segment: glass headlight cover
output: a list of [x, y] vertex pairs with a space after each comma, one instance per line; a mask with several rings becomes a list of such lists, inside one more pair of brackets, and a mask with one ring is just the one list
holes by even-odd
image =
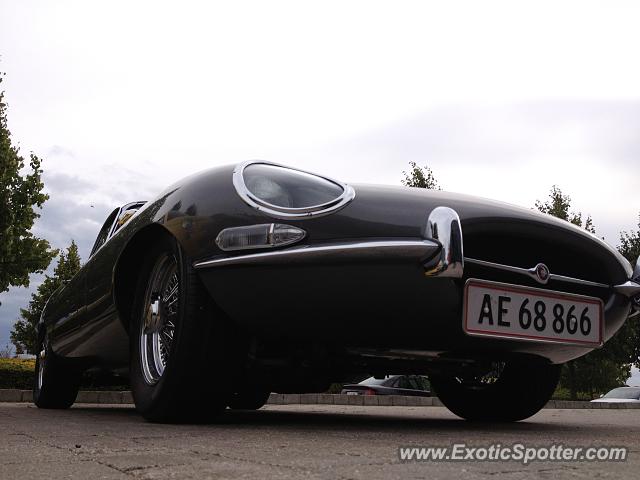
[[245, 202], [257, 209], [277, 218], [304, 217], [329, 213], [345, 205], [354, 198], [355, 192], [352, 187], [326, 177], [265, 161], [251, 161], [240, 165], [234, 170], [233, 181], [239, 195]]
[[306, 235], [305, 230], [290, 225], [270, 223], [227, 228], [221, 231], [216, 238], [216, 243], [219, 248], [224, 251], [231, 251], [270, 248], [289, 245], [296, 243], [303, 239]]

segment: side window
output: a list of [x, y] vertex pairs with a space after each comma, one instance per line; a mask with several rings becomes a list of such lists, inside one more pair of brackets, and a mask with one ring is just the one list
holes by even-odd
[[120, 209], [116, 208], [107, 218], [100, 231], [99, 232], [91, 252], [90, 256], [93, 256], [96, 251], [107, 241], [108, 237], [116, 217]]
[[403, 376], [399, 378], [398, 384], [398, 388], [407, 389], [415, 389], [414, 385], [411, 384], [410, 378], [406, 376]]
[[420, 386], [420, 389], [427, 391], [431, 390], [430, 382], [429, 382], [428, 378], [427, 378], [423, 376], [418, 376], [417, 375], [416, 380]]
[[114, 228], [114, 233], [119, 230], [122, 226], [128, 222], [139, 209], [143, 206], [145, 202], [137, 202], [126, 205], [120, 209], [120, 212], [117, 219], [116, 224]]

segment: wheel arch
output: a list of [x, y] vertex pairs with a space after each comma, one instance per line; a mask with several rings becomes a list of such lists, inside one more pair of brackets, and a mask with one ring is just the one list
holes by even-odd
[[117, 260], [113, 272], [113, 286], [114, 304], [124, 328], [128, 333], [132, 315], [136, 287], [147, 248], [160, 236], [168, 236], [175, 239], [174, 235], [165, 227], [157, 223], [153, 223], [136, 232], [129, 240]]

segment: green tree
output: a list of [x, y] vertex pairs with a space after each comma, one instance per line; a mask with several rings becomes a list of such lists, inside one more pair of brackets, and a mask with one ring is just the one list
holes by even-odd
[[44, 280], [33, 294], [27, 308], [21, 310], [21, 318], [15, 322], [11, 335], [11, 340], [15, 347], [18, 354], [23, 352], [35, 354], [38, 348], [37, 341], [36, 328], [45, 305], [50, 296], [62, 285], [73, 277], [81, 267], [81, 263], [77, 246], [73, 240], [66, 251], [59, 254], [58, 262], [54, 270], [53, 276], [46, 275]]
[[[621, 232], [620, 237], [620, 244], [617, 250], [635, 267], [636, 263], [640, 257], [640, 216], [639, 214], [638, 231], [634, 232]], [[619, 336], [626, 336], [633, 348], [631, 355], [633, 363], [640, 368], [640, 315], [636, 315], [628, 320], [622, 328]]]
[[588, 231], [595, 234], [595, 229], [591, 217], [587, 216], [583, 226], [582, 213], [578, 212], [579, 213], [570, 212], [571, 204], [571, 199], [568, 195], [564, 195], [559, 187], [553, 185], [549, 196], [549, 200], [545, 202], [536, 201], [535, 206], [541, 212], [551, 215], [569, 222], [579, 227], [583, 227]]
[[416, 162], [408, 162], [411, 168], [409, 172], [403, 171], [404, 179], [400, 182], [405, 186], [439, 190], [441, 189], [431, 169], [427, 166], [422, 167], [418, 166]]
[[620, 244], [618, 247], [619, 252], [635, 267], [637, 259], [640, 257], [640, 215], [639, 213], [638, 228], [638, 232], [629, 232], [623, 231], [620, 235]]
[[[593, 351], [589, 354], [567, 363], [563, 368], [560, 381], [560, 387], [568, 389], [573, 400], [577, 399], [580, 392], [593, 397], [596, 393], [600, 393], [623, 384], [630, 374], [630, 367], [633, 362], [638, 338], [634, 331], [631, 323], [627, 322], [614, 337], [607, 342], [604, 347]], [[563, 194], [560, 188], [554, 185], [546, 202], [537, 201], [535, 205], [538, 210], [570, 222], [595, 234], [595, 229], [591, 217], [587, 216], [584, 222], [582, 213], [571, 212], [571, 197]]]
[[35, 237], [30, 231], [35, 220], [39, 215], [33, 207], [41, 208], [49, 196], [42, 192], [44, 185], [41, 178], [42, 171], [40, 159], [32, 153], [29, 160], [29, 172], [25, 172], [25, 160], [19, 153], [19, 149], [11, 144], [11, 135], [7, 125], [6, 104], [4, 100], [4, 91], [0, 91], [0, 259], [0, 293], [8, 290], [9, 286], [29, 286], [29, 273], [43, 273], [57, 252], [53, 251], [46, 240]]

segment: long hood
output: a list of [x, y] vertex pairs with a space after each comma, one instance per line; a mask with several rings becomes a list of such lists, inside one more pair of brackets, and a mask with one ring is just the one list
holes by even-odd
[[[617, 251], [595, 236], [569, 223], [535, 211], [492, 200], [455, 193], [414, 188], [360, 184], [356, 184], [354, 199], [343, 208], [324, 216], [286, 219], [285, 223], [291, 223], [306, 230], [305, 244], [376, 238], [424, 238], [429, 214], [439, 205], [453, 208], [461, 219], [465, 256], [528, 268], [542, 261], [557, 273], [609, 284], [621, 284], [632, 276], [631, 266]], [[216, 250], [213, 240], [222, 229], [237, 225], [284, 222], [250, 206], [240, 198], [232, 183], [233, 165], [207, 171], [183, 180], [166, 191], [157, 201], [162, 203], [155, 212], [156, 220], [168, 226], [180, 240], [190, 257], [195, 260], [207, 258], [224, 253]]]
[[[570, 223], [540, 212], [493, 200], [456, 193], [413, 188], [372, 185], [355, 185], [356, 196], [353, 202], [336, 214], [324, 218], [308, 221], [316, 240], [331, 239], [338, 230], [342, 236], [361, 237], [420, 237], [424, 235], [427, 219], [431, 211], [438, 206], [446, 206], [455, 210], [461, 218], [465, 256], [529, 268], [540, 262], [544, 262], [558, 273], [578, 275], [582, 278], [613, 284], [625, 282], [632, 276], [632, 266], [616, 250], [596, 236]], [[571, 262], [570, 268], [564, 265]]]

